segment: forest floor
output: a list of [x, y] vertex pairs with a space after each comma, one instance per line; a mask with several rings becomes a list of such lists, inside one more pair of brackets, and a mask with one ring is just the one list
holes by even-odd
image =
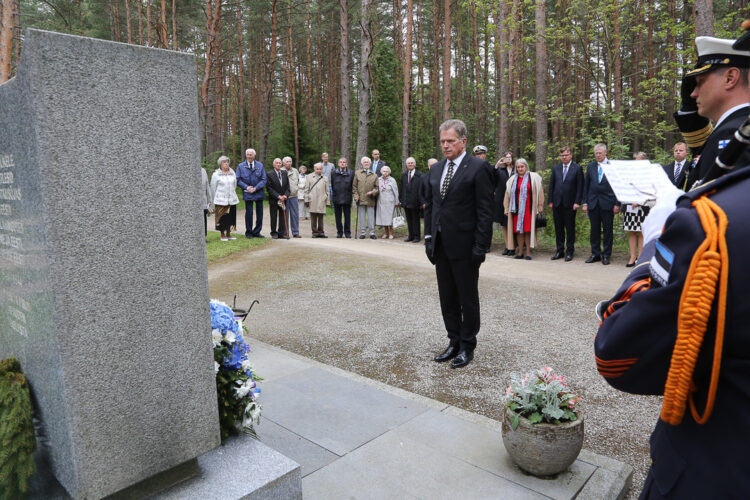
[[583, 263], [588, 253], [579, 252], [572, 262], [550, 261], [550, 253], [535, 252], [533, 261], [522, 261], [500, 256], [496, 247], [481, 267], [479, 280], [482, 325], [474, 360], [466, 369], [454, 370], [431, 359], [448, 344], [440, 312], [434, 268], [427, 260], [422, 246], [401, 240], [338, 239], [327, 225], [328, 239], [309, 239], [309, 223], [302, 226], [303, 239], [274, 240], [259, 248], [238, 253], [209, 265], [210, 296], [229, 302], [236, 293], [239, 307], [259, 299], [247, 320], [250, 336], [300, 355], [501, 421], [503, 405], [501, 399], [512, 373], [522, 373], [548, 365], [567, 378], [571, 386], [584, 397], [586, 432], [585, 449], [631, 464], [635, 470], [630, 498], [639, 493], [649, 467], [649, 435], [659, 415], [661, 398], [624, 394], [610, 387], [596, 371], [592, 344], [599, 323], [593, 312], [598, 301], [611, 297], [627, 274], [624, 258], [615, 258], [610, 266]]

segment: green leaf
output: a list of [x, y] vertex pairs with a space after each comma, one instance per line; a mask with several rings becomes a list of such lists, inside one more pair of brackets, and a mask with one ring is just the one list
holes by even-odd
[[529, 416], [528, 419], [531, 424], [535, 424], [541, 422], [542, 420], [542, 416], [539, 412], [535, 412]]
[[514, 430], [516, 430], [519, 424], [519, 415], [515, 413], [513, 413], [510, 418], [511, 418], [511, 428]]

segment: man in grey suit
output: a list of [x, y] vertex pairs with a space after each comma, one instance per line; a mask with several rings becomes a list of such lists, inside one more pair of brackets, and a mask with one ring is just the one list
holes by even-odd
[[[614, 214], [619, 213], [619, 205], [615, 195], [604, 173], [601, 165], [609, 163], [607, 156], [607, 145], [600, 143], [594, 147], [595, 160], [588, 164], [584, 182], [583, 211], [588, 214], [591, 226], [590, 236], [591, 256], [584, 262], [589, 263], [601, 261], [603, 265], [609, 265], [612, 251]], [[603, 248], [601, 244], [603, 238]]]

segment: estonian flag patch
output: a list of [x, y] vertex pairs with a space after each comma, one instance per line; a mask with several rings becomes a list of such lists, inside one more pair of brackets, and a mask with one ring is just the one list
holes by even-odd
[[650, 262], [649, 268], [651, 276], [662, 286], [666, 286], [668, 282], [669, 276], [674, 258], [674, 254], [658, 240], [655, 241], [655, 253]]
[[729, 144], [730, 140], [728, 139], [724, 140], [720, 140], [718, 144], [718, 149], [721, 150], [723, 149]]

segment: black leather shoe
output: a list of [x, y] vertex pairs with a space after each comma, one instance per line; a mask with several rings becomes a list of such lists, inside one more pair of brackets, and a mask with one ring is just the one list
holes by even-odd
[[599, 256], [592, 255], [584, 262], [586, 263], [590, 263], [597, 262], [601, 261], [601, 257]]
[[328, 236], [324, 234], [318, 236], [321, 238], [328, 238]]
[[343, 238], [343, 235], [341, 234], [337, 234], [337, 238]]
[[473, 351], [465, 350], [461, 350], [451, 362], [451, 368], [460, 368], [465, 366], [469, 364], [473, 359]]
[[609, 265], [610, 263], [610, 258], [606, 256], [603, 256], [601, 260], [603, 265]]
[[271, 237], [273, 239], [278, 239], [278, 235], [277, 234], [273, 234], [272, 232]]
[[414, 240], [411, 238], [407, 238], [403, 240], [406, 242], [411, 242]]
[[377, 239], [376, 235], [372, 234], [371, 236], [370, 234], [370, 239], [374, 239], [373, 240]]
[[420, 243], [421, 239], [415, 239], [414, 238], [413, 243]]
[[551, 258], [551, 260], [557, 260], [563, 257], [563, 253], [559, 251], [556, 251], [554, 255]]
[[459, 351], [459, 347], [451, 344], [444, 351], [444, 352], [434, 357], [434, 361], [439, 362], [444, 362], [452, 359], [458, 355]]
[[565, 262], [567, 262], [572, 261], [573, 257], [573, 255], [572, 253], [565, 255]]
[[359, 236], [359, 239], [365, 239], [366, 236], [363, 234]]

